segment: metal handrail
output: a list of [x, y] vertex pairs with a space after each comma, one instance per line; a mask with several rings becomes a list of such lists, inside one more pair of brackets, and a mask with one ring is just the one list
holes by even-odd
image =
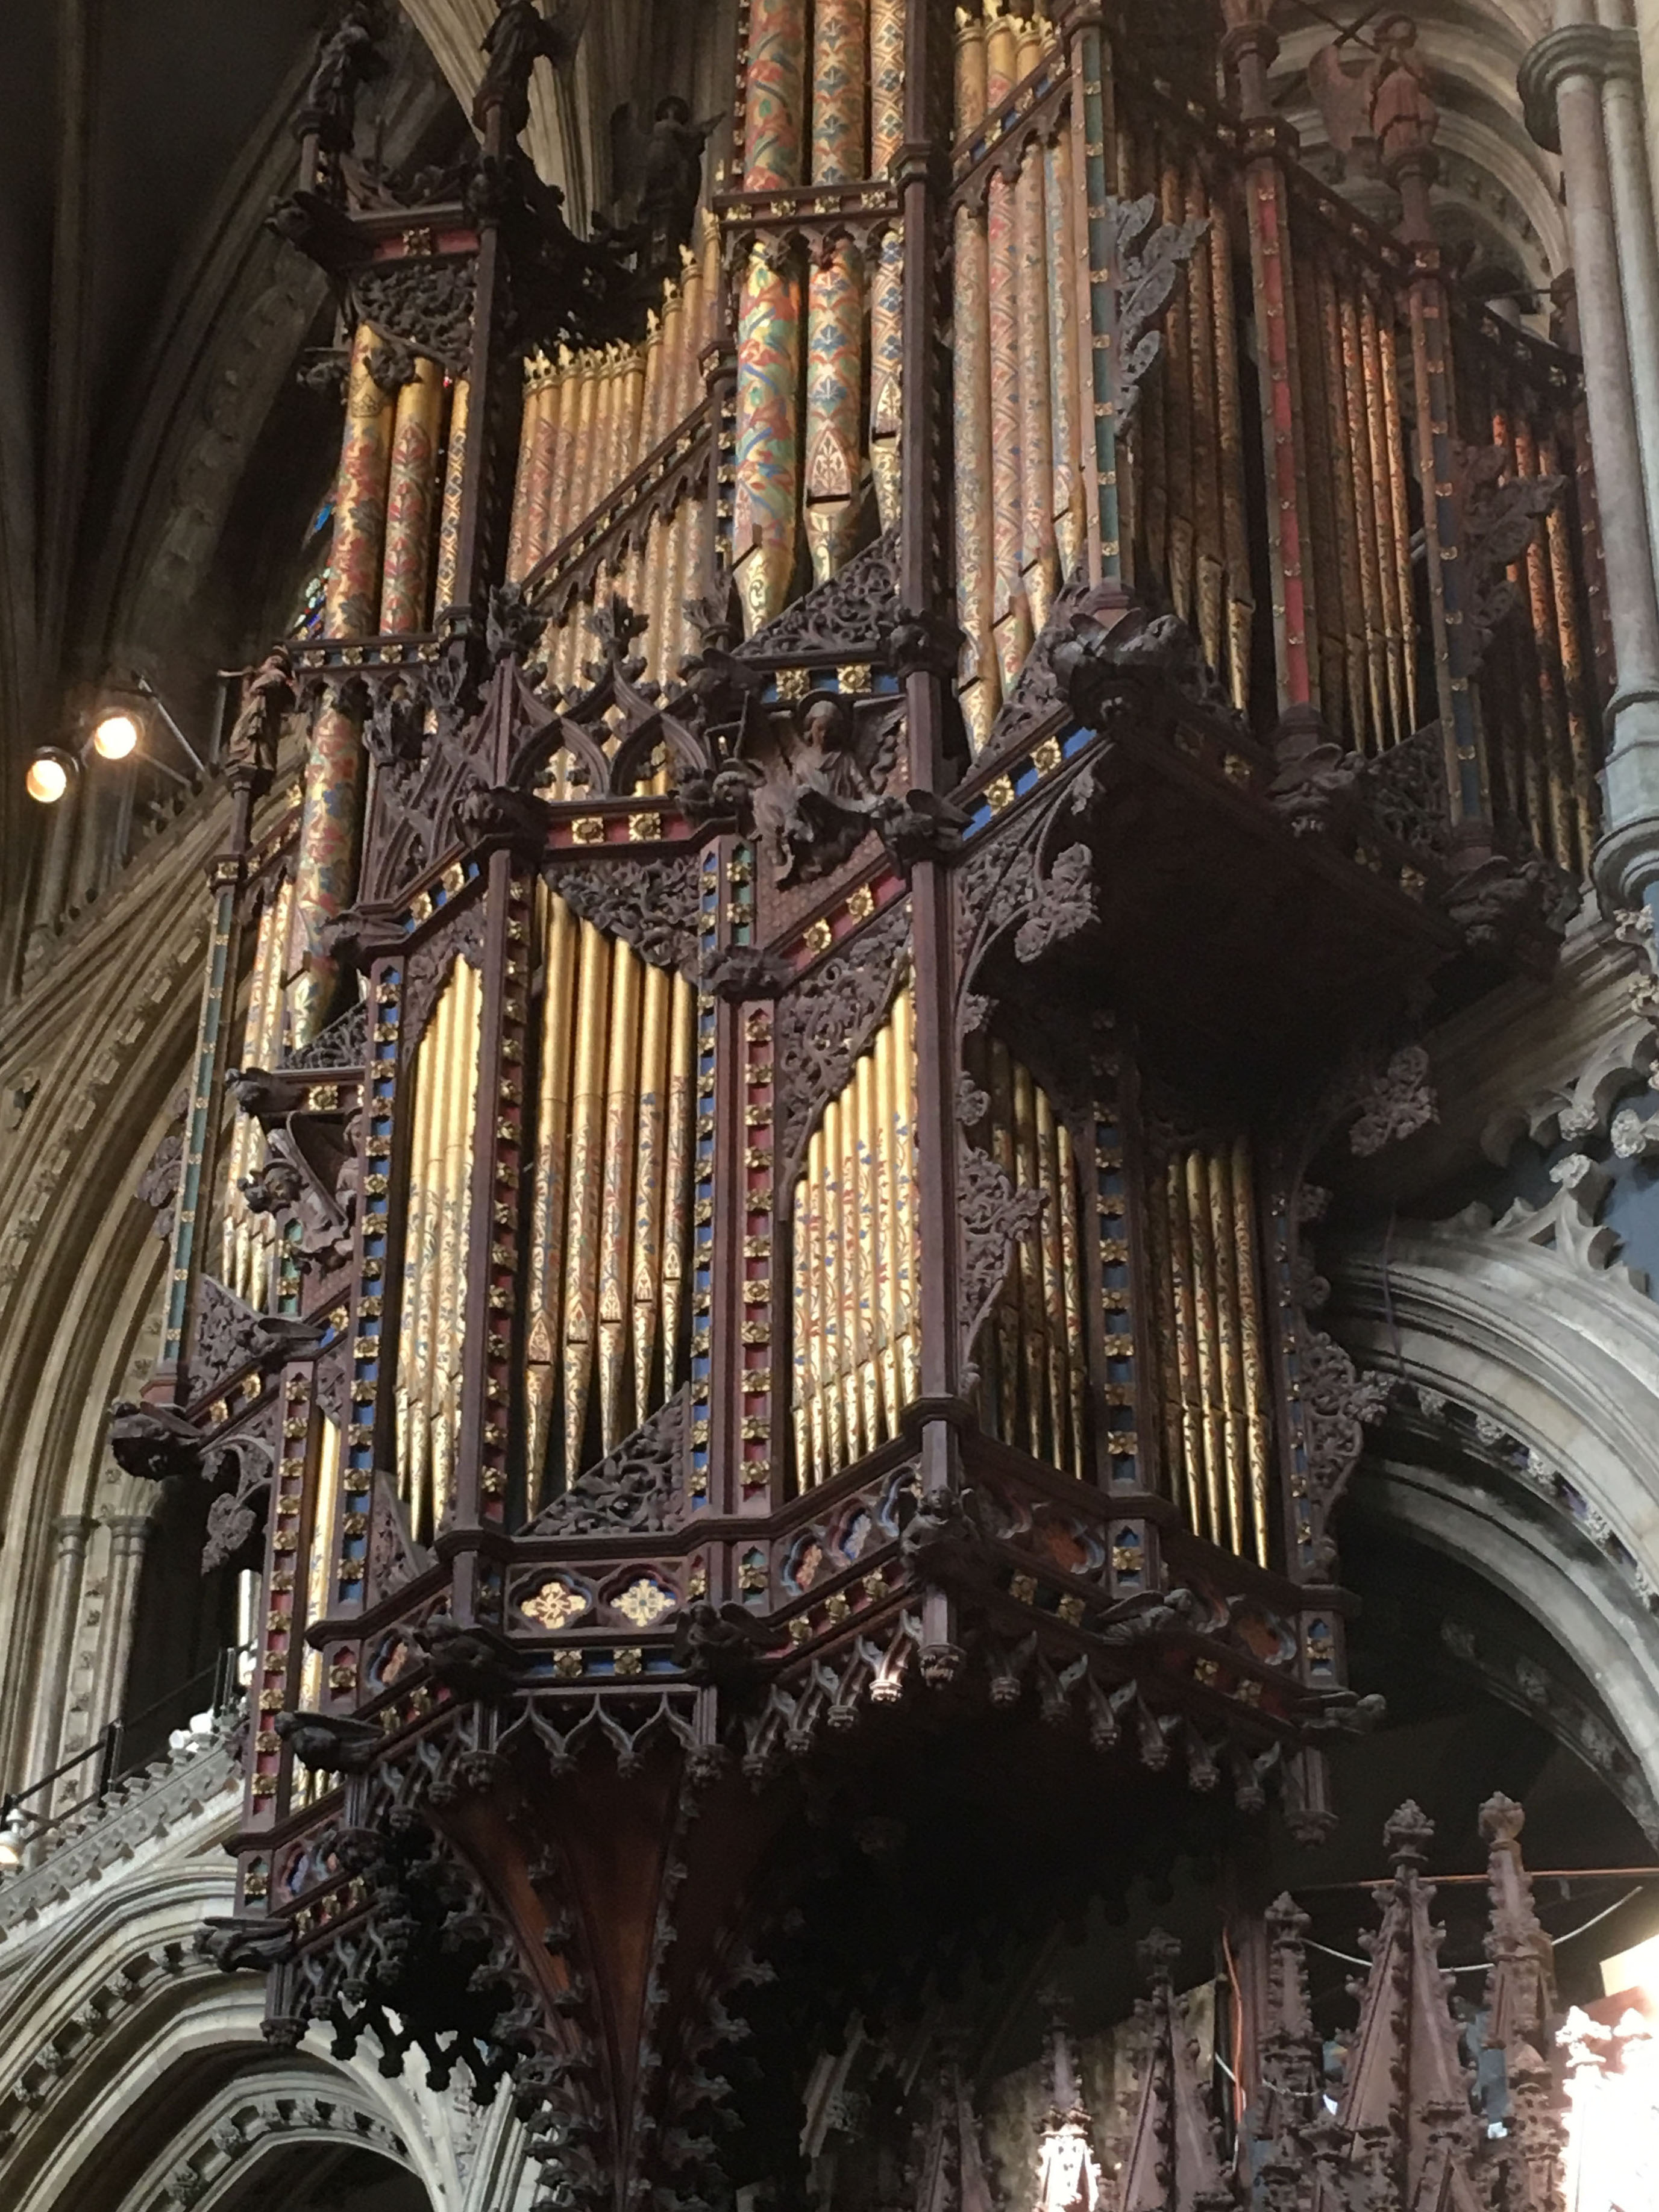
[[[33, 1843], [100, 1802], [131, 1768], [122, 1759], [126, 1741], [135, 1729], [165, 1708], [186, 1701], [201, 1685], [212, 1684], [210, 1710], [216, 1715], [227, 1712], [236, 1701], [238, 1665], [252, 1646], [234, 1645], [222, 1648], [210, 1663], [136, 1711], [112, 1718], [88, 1745], [21, 1788], [0, 1794], [0, 1827], [9, 1822], [15, 1812], [23, 1812], [32, 1825], [27, 1841]], [[28, 1813], [27, 1800], [37, 1798], [64, 1777], [96, 1760], [96, 1782], [90, 1792], [60, 1811], [48, 1814]]]

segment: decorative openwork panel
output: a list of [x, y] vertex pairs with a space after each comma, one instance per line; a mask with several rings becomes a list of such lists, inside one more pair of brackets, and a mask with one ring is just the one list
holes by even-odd
[[[1341, 210], [1291, 162], [1249, 64], [1266, 25], [1235, 24], [1227, 113], [1142, 80], [1125, 22], [913, 0], [750, 0], [741, 15], [733, 167], [696, 224], [700, 130], [666, 102], [638, 218], [579, 241], [517, 153], [529, 78], [564, 33], [533, 8], [502, 10], [477, 100], [483, 161], [429, 207], [359, 207], [314, 134], [286, 222], [337, 283], [346, 404], [325, 629], [265, 664], [240, 720], [238, 841], [222, 860], [170, 1267], [167, 1364], [111, 1435], [129, 1465], [212, 1482], [220, 1534], [266, 1545], [239, 1918], [222, 1948], [270, 1967], [276, 2041], [324, 2017], [507, 2075], [578, 2212], [730, 2197], [706, 2112], [709, 2018], [780, 1898], [810, 1809], [932, 1783], [952, 1745], [994, 1744], [1045, 1805], [1143, 1806], [1176, 1851], [1177, 1783], [1248, 1821], [1273, 1790], [1303, 1834], [1328, 1825], [1323, 1743], [1373, 1715], [1346, 1686], [1335, 1509], [1386, 1395], [1321, 1328], [1311, 1234], [1374, 1060], [1423, 1017], [1549, 957], [1548, 874], [1523, 848], [1583, 857], [1593, 737], [1573, 527], [1551, 481], [1571, 453], [1571, 363], [1545, 349], [1477, 371], [1452, 358], [1439, 265]], [[294, 866], [243, 943], [251, 795], [271, 773], [274, 699], [305, 718], [307, 783]], [[253, 1010], [238, 1078], [227, 1014], [246, 966]], [[1513, 866], [1489, 800], [1524, 833]]]

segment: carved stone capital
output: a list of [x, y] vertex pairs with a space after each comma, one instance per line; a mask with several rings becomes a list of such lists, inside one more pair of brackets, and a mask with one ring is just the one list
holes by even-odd
[[1517, 80], [1527, 129], [1538, 143], [1554, 153], [1561, 150], [1556, 106], [1562, 85], [1570, 78], [1583, 76], [1597, 84], [1619, 76], [1640, 83], [1639, 37], [1634, 27], [1583, 23], [1558, 27], [1545, 34], [1529, 50], [1522, 62]]

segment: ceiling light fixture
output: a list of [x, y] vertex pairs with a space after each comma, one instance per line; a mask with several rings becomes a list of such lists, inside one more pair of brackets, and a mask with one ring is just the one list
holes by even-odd
[[49, 805], [60, 801], [68, 789], [72, 773], [78, 765], [73, 756], [58, 748], [43, 748], [35, 754], [26, 774], [26, 788], [29, 796], [40, 804]]

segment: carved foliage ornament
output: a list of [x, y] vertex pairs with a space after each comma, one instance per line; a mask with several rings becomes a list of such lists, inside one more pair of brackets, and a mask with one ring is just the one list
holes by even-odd
[[853, 941], [820, 964], [779, 1001], [774, 1025], [774, 1056], [779, 1101], [777, 1143], [780, 1160], [792, 1163], [823, 1107], [843, 1091], [856, 1061], [884, 1018], [908, 967], [909, 908], [902, 899], [888, 907]]
[[958, 1200], [962, 1246], [962, 1287], [964, 1358], [969, 1360], [1005, 1284], [1018, 1243], [1035, 1230], [1046, 1201], [1046, 1193], [1036, 1188], [1017, 1189], [1005, 1171], [988, 1153], [965, 1143], [961, 1146]]
[[682, 1389], [599, 1465], [579, 1477], [568, 1491], [541, 1510], [527, 1534], [573, 1535], [663, 1531], [676, 1524], [681, 1495], [681, 1472], [686, 1438], [687, 1392]]
[[697, 855], [689, 854], [666, 860], [575, 863], [549, 872], [550, 884], [576, 915], [611, 936], [623, 939], [649, 963], [665, 969], [684, 967], [695, 951], [699, 920], [700, 863]]
[[1130, 426], [1142, 383], [1162, 350], [1161, 323], [1182, 270], [1208, 227], [1207, 217], [1172, 223], [1159, 221], [1158, 199], [1150, 193], [1129, 203], [1109, 197], [1104, 203], [1109, 270], [1117, 295], [1117, 343], [1111, 353], [1116, 422], [1120, 435]]

